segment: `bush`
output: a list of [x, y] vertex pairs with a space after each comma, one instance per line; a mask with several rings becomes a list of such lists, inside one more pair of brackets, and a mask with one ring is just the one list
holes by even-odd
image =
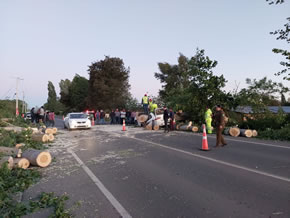
[[285, 141], [290, 141], [290, 125], [287, 126], [280, 129], [267, 129], [263, 131], [260, 131], [258, 137], [264, 139], [280, 140]]

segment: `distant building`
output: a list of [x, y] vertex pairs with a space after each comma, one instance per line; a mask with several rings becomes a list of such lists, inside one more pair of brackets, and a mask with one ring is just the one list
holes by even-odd
[[[284, 113], [289, 114], [290, 114], [290, 106], [268, 106], [268, 110], [273, 113], [278, 113], [280, 107], [282, 109]], [[252, 114], [255, 112], [253, 111], [251, 106], [239, 106], [233, 111], [235, 112], [245, 114]]]

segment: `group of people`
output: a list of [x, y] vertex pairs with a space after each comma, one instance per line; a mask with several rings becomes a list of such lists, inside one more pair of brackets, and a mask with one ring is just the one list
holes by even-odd
[[30, 110], [31, 116], [31, 122], [36, 124], [43, 123], [47, 126], [53, 127], [55, 124], [55, 113], [52, 111], [45, 111], [44, 107], [43, 106], [39, 108], [38, 109], [34, 107]]
[[[136, 112], [134, 111], [127, 110], [123, 109], [124, 110], [115, 109], [117, 110], [112, 110], [109, 115], [110, 119], [110, 124], [123, 124], [123, 122], [124, 120], [126, 124], [135, 124], [136, 120], [135, 122]], [[105, 112], [102, 110], [97, 110], [94, 116], [95, 116], [96, 124], [105, 124], [105, 120], [106, 116]]]

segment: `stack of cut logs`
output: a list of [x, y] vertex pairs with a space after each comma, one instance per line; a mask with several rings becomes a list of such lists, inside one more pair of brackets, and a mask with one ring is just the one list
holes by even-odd
[[187, 131], [198, 132], [199, 129], [198, 126], [194, 125], [193, 124], [191, 121], [187, 124], [181, 123], [177, 125], [176, 124], [176, 129], [182, 131]]
[[236, 137], [240, 136], [249, 138], [252, 137], [256, 137], [258, 134], [259, 133], [255, 130], [247, 129], [240, 129], [237, 127], [229, 127], [231, 128], [227, 128], [224, 130], [224, 134], [226, 135], [230, 135], [234, 137]]
[[[5, 163], [7, 163], [9, 169], [18, 168], [26, 169], [30, 166], [47, 167], [51, 163], [52, 159], [51, 154], [47, 151], [43, 151], [32, 149], [25, 149], [25, 144], [21, 143], [22, 144], [16, 144], [15, 147], [0, 147], [0, 154], [3, 155], [0, 159], [0, 166]], [[31, 136], [32, 140], [40, 142], [48, 142], [54, 140], [54, 136], [57, 132], [57, 128], [48, 128], [40, 130], [36, 128], [31, 128], [33, 132]]]

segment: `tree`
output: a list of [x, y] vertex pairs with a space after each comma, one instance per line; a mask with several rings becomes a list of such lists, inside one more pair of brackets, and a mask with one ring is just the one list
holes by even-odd
[[225, 87], [226, 79], [222, 76], [216, 76], [213, 74], [213, 70], [217, 65], [217, 61], [210, 60], [209, 56], [205, 56], [204, 50], [197, 49], [196, 53], [192, 58], [188, 58], [181, 54], [178, 56], [178, 65], [171, 65], [168, 63], [158, 63], [160, 73], [155, 73], [155, 77], [162, 83], [162, 88], [159, 92], [160, 97], [165, 104], [175, 110], [181, 109], [188, 112], [195, 122], [199, 122], [203, 120], [204, 113], [206, 106], [212, 107], [217, 104], [227, 105], [229, 101], [228, 100], [231, 96], [223, 91], [222, 88]]
[[70, 102], [70, 95], [69, 91], [71, 83], [72, 82], [68, 79], [64, 79], [66, 80], [62, 80], [59, 82], [60, 92], [60, 102], [66, 106], [66, 107], [70, 107], [71, 103]]
[[50, 111], [56, 111], [57, 107], [57, 97], [54, 85], [53, 84], [51, 81], [48, 81], [48, 97], [47, 102], [45, 106], [46, 109]]
[[[289, 90], [286, 86], [285, 88], [282, 83], [277, 83], [267, 79], [267, 77], [265, 77], [259, 80], [254, 79], [252, 80], [248, 78], [246, 80], [247, 85], [248, 83], [248, 88], [245, 88], [240, 91], [237, 95], [236, 100], [237, 101], [239, 105], [246, 106], [252, 106], [253, 110], [258, 112], [259, 111], [264, 111], [268, 109], [267, 106], [279, 106], [285, 104], [284, 100], [285, 98], [285, 94], [289, 92]], [[279, 95], [281, 100], [280, 102], [279, 100]]]
[[130, 69], [125, 67], [122, 59], [114, 57], [105, 56], [105, 59], [91, 64], [88, 69], [90, 77], [89, 80], [89, 94], [87, 99], [87, 103], [90, 108], [97, 109], [112, 109], [126, 106], [126, 102], [130, 99], [130, 95], [129, 91], [130, 87], [129, 82], [129, 75]]
[[[284, 69], [274, 75], [280, 76], [279, 75], [285, 74], [287, 75], [282, 78], [285, 80], [290, 80], [290, 72], [289, 74], [290, 66], [290, 53], [288, 50], [284, 49], [273, 48], [275, 49], [271, 50], [275, 53], [280, 54], [285, 57], [285, 60], [280, 62]], [[275, 35], [277, 35], [277, 40], [284, 40], [287, 42], [285, 43], [290, 43], [289, 33], [290, 29], [290, 17], [287, 18], [287, 22], [288, 23], [284, 24], [284, 29], [279, 29], [273, 32], [270, 32], [270, 34]], [[268, 1], [270, 5], [275, 3], [276, 4], [280, 4], [284, 3], [284, 0], [274, 0], [276, 1], [271, 0], [267, 0], [267, 3]], [[288, 75], [287, 73], [288, 71]]]
[[88, 79], [77, 74], [76, 74], [71, 83], [69, 87], [69, 97], [70, 107], [72, 110], [81, 111], [85, 110], [87, 106], [86, 103], [86, 99], [88, 95], [88, 88], [89, 86]]

